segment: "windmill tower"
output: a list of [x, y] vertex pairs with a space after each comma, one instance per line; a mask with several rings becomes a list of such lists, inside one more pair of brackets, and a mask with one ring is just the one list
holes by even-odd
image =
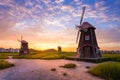
[[22, 35], [21, 38], [21, 40], [17, 40], [21, 43], [21, 47], [19, 51], [19, 55], [24, 55], [29, 54], [28, 43], [28, 42], [22, 39]]
[[[76, 26], [78, 30], [78, 32], [76, 42], [80, 41], [79, 42], [78, 44], [77, 53], [78, 53], [80, 58], [100, 58], [101, 56], [101, 54], [98, 46], [96, 37], [95, 33], [95, 29], [97, 29], [89, 23], [87, 22], [83, 22], [82, 24], [83, 17], [85, 12], [85, 8], [87, 7], [83, 7], [83, 10], [80, 22], [80, 25]], [[81, 31], [81, 35], [80, 33]]]

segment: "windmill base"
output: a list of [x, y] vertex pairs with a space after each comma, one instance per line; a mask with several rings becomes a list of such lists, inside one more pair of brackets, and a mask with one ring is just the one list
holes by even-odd
[[27, 49], [26, 51], [20, 50], [19, 53], [19, 55], [28, 55], [29, 53], [29, 51]]

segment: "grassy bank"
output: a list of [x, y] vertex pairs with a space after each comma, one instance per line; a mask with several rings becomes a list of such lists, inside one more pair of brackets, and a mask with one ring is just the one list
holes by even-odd
[[120, 62], [106, 62], [102, 63], [95, 67], [90, 70], [89, 72], [94, 75], [99, 76], [106, 79], [107, 80], [119, 80], [120, 78]]
[[0, 60], [0, 70], [3, 69], [8, 68], [14, 66], [14, 64], [8, 63], [8, 62], [4, 60]]
[[30, 54], [26, 55], [19, 56], [19, 54], [17, 53], [0, 53], [0, 59], [8, 59], [8, 56], [13, 56], [13, 58], [18, 59], [24, 59], [22, 58], [27, 59], [63, 59], [67, 57], [71, 57], [76, 55], [75, 52], [60, 52], [62, 53], [56, 52], [31, 52]]
[[102, 54], [103, 59], [104, 58], [108, 58], [112, 61], [119, 61], [120, 63], [120, 54]]
[[0, 53], [0, 59], [8, 59], [8, 56], [18, 56], [18, 53], [8, 53], [4, 52], [6, 53]]
[[46, 60], [53, 59], [63, 59], [67, 57], [75, 56], [75, 53], [73, 52], [60, 52], [62, 53], [56, 52], [42, 52], [40, 53], [32, 54], [20, 56], [14, 56], [14, 58], [19, 58], [32, 59], [48, 59]]
[[[75, 59], [71, 59], [70, 57], [73, 57], [77, 54], [74, 52], [60, 52], [62, 53], [56, 52], [31, 52], [31, 53], [27, 55], [19, 56], [19, 54], [17, 53], [0, 53], [0, 59], [8, 59], [8, 56], [13, 56], [13, 58], [18, 59], [24, 58], [27, 59], [67, 59], [65, 58], [73, 60]], [[96, 59], [98, 60], [90, 59], [91, 60], [87, 59], [83, 59], [79, 58], [75, 60], [82, 61], [85, 61], [90, 62], [88, 61], [98, 63], [98, 62], [111, 61], [116, 61], [120, 62], [120, 54], [102, 54], [102, 59]]]

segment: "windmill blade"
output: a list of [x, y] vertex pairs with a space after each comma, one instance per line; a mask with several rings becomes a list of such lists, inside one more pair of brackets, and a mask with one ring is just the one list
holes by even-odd
[[81, 16], [80, 25], [81, 26], [83, 19], [84, 14], [85, 12], [85, 8], [87, 7], [83, 7], [83, 11]]
[[[80, 29], [81, 24], [82, 24], [83, 18], [85, 12], [85, 8], [87, 7], [83, 7], [83, 10], [80, 21], [80, 26], [79, 27]], [[79, 38], [80, 32], [80, 30], [79, 28], [77, 35], [76, 42], [77, 43]]]
[[80, 33], [80, 27], [82, 23], [85, 11], [85, 8], [87, 7], [83, 7], [83, 11], [81, 16], [79, 29], [77, 34], [76, 43], [78, 42]]
[[79, 38], [80, 30], [78, 30], [76, 41], [77, 44]]
[[21, 42], [23, 38], [23, 37], [21, 34]]
[[17, 41], [21, 42], [21, 40], [17, 39]]

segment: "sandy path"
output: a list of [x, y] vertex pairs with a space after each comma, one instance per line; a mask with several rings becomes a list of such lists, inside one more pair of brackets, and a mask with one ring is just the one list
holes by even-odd
[[[84, 67], [88, 66], [92, 66], [91, 67], [96, 65], [96, 64], [84, 62], [77, 61], [63, 60], [64, 59], [60, 60], [41, 60], [35, 59], [37, 60], [30, 59], [32, 60], [24, 59], [10, 59], [6, 60], [8, 61], [15, 64], [15, 67], [7, 68], [9, 69], [0, 70], [0, 80], [103, 80], [99, 78], [93, 76], [86, 72], [88, 71], [88, 69]], [[61, 68], [58, 66], [61, 66], [65, 64], [66, 63], [71, 63], [71, 62], [76, 64], [78, 66], [74, 69], [69, 69]], [[56, 68], [56, 71], [51, 71], [51, 68]], [[67, 73], [67, 76], [63, 76], [63, 73]]]

